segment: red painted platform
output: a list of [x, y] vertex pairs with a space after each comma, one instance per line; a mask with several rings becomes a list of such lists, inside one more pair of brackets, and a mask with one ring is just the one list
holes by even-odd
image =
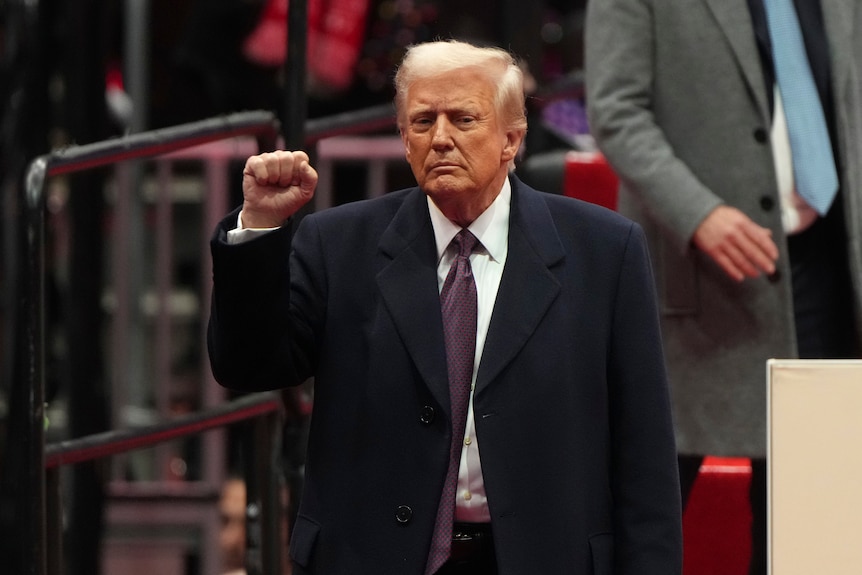
[[751, 469], [749, 459], [706, 457], [699, 475], [693, 486], [683, 518], [684, 546], [684, 575], [746, 575], [751, 551], [750, 532], [751, 515], [748, 497]]
[[617, 194], [618, 178], [602, 154], [598, 152], [591, 152], [569, 151], [565, 157], [563, 186], [565, 195], [601, 205], [613, 210], [617, 208]]

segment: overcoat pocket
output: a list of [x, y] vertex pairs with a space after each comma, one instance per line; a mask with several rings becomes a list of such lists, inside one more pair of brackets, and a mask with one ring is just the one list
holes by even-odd
[[291, 559], [301, 566], [307, 568], [311, 560], [318, 535], [321, 527], [317, 522], [303, 515], [299, 515], [296, 520], [291, 536], [290, 549], [290, 555]]
[[601, 533], [590, 538], [589, 541], [592, 559], [593, 575], [613, 575], [613, 558], [614, 542], [612, 533]]

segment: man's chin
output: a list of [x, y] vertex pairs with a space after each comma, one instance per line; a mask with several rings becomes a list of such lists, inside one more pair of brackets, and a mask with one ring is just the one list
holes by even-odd
[[427, 179], [422, 187], [426, 194], [434, 198], [440, 198], [441, 200], [464, 193], [465, 187], [465, 182], [459, 178], [443, 175], [445, 176], [436, 177]]

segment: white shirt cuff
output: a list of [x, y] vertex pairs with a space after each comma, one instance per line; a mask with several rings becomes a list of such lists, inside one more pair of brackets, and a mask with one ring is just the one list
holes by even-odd
[[279, 228], [243, 228], [242, 217], [242, 211], [239, 212], [237, 219], [237, 227], [227, 231], [227, 243], [231, 245], [243, 243], [266, 234]]

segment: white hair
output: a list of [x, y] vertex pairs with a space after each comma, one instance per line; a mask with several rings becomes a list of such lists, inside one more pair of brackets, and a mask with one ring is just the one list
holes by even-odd
[[395, 104], [399, 130], [403, 128], [406, 97], [409, 87], [417, 80], [431, 78], [449, 72], [470, 68], [482, 70], [487, 74], [489, 80], [496, 86], [495, 108], [506, 130], [527, 130], [523, 73], [513, 56], [507, 51], [493, 47], [481, 47], [455, 40], [422, 43], [409, 47], [395, 75]]

